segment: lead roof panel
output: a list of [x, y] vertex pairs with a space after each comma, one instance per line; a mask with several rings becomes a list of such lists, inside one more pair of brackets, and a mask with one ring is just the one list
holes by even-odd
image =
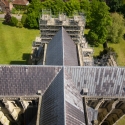
[[78, 61], [77, 57], [76, 46], [75, 44], [68, 34], [65, 30], [64, 28], [61, 28], [57, 33], [52, 39], [49, 43], [47, 48], [46, 61], [46, 65], [58, 65], [73, 66], [78, 66]]
[[64, 80], [63, 75], [63, 68], [58, 74], [54, 80], [53, 80], [51, 84], [48, 88], [44, 94], [42, 98], [42, 102], [41, 115], [41, 122], [39, 122], [43, 125], [62, 125], [66, 124], [64, 122], [64, 89], [63, 78]]
[[64, 55], [63, 54], [64, 58], [63, 57], [64, 60], [63, 61], [65, 66], [78, 66], [78, 60], [77, 55], [76, 46], [74, 42], [65, 30], [66, 29], [62, 28], [63, 34], [63, 41]]
[[46, 59], [46, 65], [63, 65], [63, 44], [61, 43], [63, 43], [62, 39], [63, 41], [62, 34], [62, 30], [59, 30], [57, 33], [52, 39], [49, 43], [47, 48]]

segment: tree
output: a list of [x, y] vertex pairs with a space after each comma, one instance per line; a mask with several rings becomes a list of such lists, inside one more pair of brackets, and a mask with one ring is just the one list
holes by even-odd
[[90, 11], [91, 7], [90, 9], [90, 4], [89, 0], [81, 0], [80, 3], [80, 11], [84, 13], [86, 17], [86, 22], [88, 26], [90, 15]]
[[42, 6], [44, 9], [48, 9], [52, 10], [52, 8], [54, 5], [54, 1], [50, 0], [45, 0], [47, 1], [42, 2]]
[[30, 28], [38, 28], [39, 26], [38, 22], [40, 13], [41, 13], [41, 1], [39, 0], [32, 0], [31, 4], [28, 6], [27, 11], [27, 15], [25, 23], [25, 27], [26, 26]]
[[31, 14], [30, 12], [27, 16], [26, 21], [26, 26], [28, 26], [30, 28], [38, 28], [39, 26], [38, 21], [38, 17], [36, 17], [36, 15], [34, 11], [33, 10]]
[[7, 12], [4, 18], [5, 19], [4, 22], [5, 24], [9, 24], [11, 20], [11, 16], [9, 12]]
[[12, 26], [16, 26], [18, 22], [17, 18], [12, 16], [9, 24]]
[[71, 16], [75, 13], [73, 12], [80, 11], [80, 2], [77, 0], [70, 0], [67, 2], [65, 2], [64, 11], [68, 16]]
[[119, 43], [123, 38], [125, 32], [124, 28], [125, 24], [125, 19], [124, 21], [123, 15], [121, 15], [117, 13], [112, 13], [114, 14], [111, 14], [112, 21], [112, 25], [108, 27], [109, 32], [108, 36], [108, 40], [114, 43]]
[[121, 8], [121, 12], [124, 16], [125, 18], [125, 3]]
[[101, 2], [97, 0], [92, 0], [91, 5], [90, 3], [91, 8], [90, 11], [89, 24], [90, 30], [88, 34], [89, 41], [94, 42], [92, 43], [98, 45], [98, 43], [104, 43], [106, 41], [108, 33], [108, 28], [107, 28], [110, 24], [111, 26], [111, 19], [109, 11], [109, 7], [107, 6], [105, 2]]
[[25, 14], [23, 14], [21, 20], [22, 25], [24, 26], [26, 22], [27, 15]]
[[64, 2], [61, 0], [55, 0], [54, 2], [53, 11], [54, 15], [56, 15], [60, 13], [64, 12]]
[[21, 22], [18, 22], [16, 26], [20, 28], [24, 27], [23, 26]]
[[110, 0], [108, 6], [110, 7], [110, 11], [113, 12], [115, 12], [119, 10], [123, 3], [123, 1], [121, 0]]
[[64, 2], [61, 0], [53, 0], [55, 1], [49, 0], [44, 1], [46, 2], [42, 2], [42, 8], [51, 10], [52, 14], [54, 15], [58, 15], [58, 14], [63, 12], [64, 10]]
[[33, 10], [35, 12], [36, 16], [39, 16], [40, 12], [42, 8], [41, 7], [41, 1], [39, 0], [32, 0], [31, 4], [29, 5], [27, 9], [27, 13], [31, 13]]

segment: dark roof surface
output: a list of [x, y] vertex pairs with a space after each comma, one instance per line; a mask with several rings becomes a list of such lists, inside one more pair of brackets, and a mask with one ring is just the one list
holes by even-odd
[[63, 65], [63, 41], [62, 34], [62, 30], [59, 30], [57, 33], [52, 39], [49, 43], [47, 48], [46, 59], [46, 65]]
[[1, 66], [0, 69], [0, 95], [32, 95], [36, 94], [38, 90], [42, 90], [42, 93], [44, 93], [44, 92], [51, 83], [52, 81], [56, 76], [61, 69], [62, 67], [44, 66]]
[[[36, 95], [36, 94], [38, 90], [42, 90], [42, 103], [40, 120], [40, 124], [42, 123], [50, 125], [50, 124], [69, 125], [78, 125], [80, 124], [85, 125], [84, 113], [82, 101], [82, 96], [81, 98], [80, 91], [84, 88], [88, 88], [88, 96], [97, 96], [120, 97], [124, 97], [125, 93], [125, 68], [111, 67], [92, 67], [64, 66], [63, 67], [59, 66], [1, 66], [0, 69], [0, 95], [4, 95], [5, 96], [9, 95], [13, 96], [17, 95], [21, 96], [22, 95], [28, 96], [26, 95]], [[96, 113], [98, 112], [93, 109], [89, 108], [87, 110], [89, 121], [89, 125], [91, 125], [91, 120], [96, 118], [98, 114]]]
[[53, 81], [45, 93], [42, 98], [42, 102], [41, 115], [41, 119], [40, 123], [42, 123], [44, 125], [64, 125], [65, 123], [64, 118], [65, 120], [64, 115], [65, 115], [64, 112], [64, 91], [63, 78], [64, 80], [63, 72], [63, 68], [58, 74], [56, 78]]
[[65, 30], [64, 28], [61, 28], [49, 43], [48, 45], [46, 59], [46, 65], [58, 65], [73, 66], [78, 66], [76, 47], [75, 43], [73, 41]]
[[64, 66], [78, 66], [78, 60], [77, 55], [76, 46], [74, 42], [65, 30], [66, 29], [62, 28], [63, 36], [63, 49], [64, 47], [63, 53], [63, 57], [64, 61], [63, 59]]
[[[55, 78], [62, 68], [60, 65], [60, 67], [56, 66], [0, 66], [0, 95], [32, 95], [36, 94], [38, 90], [42, 90], [42, 93], [46, 92], [45, 91], [51, 83]], [[67, 74], [72, 80], [72, 82], [76, 88], [80, 91], [84, 88], [88, 88], [88, 95], [93, 96], [124, 96], [125, 94], [125, 68], [111, 67], [83, 67], [73, 66], [71, 67], [65, 66], [63, 72]]]

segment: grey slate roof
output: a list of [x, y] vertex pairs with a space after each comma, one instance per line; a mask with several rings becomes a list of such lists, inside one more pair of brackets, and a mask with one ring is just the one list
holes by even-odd
[[75, 44], [68, 34], [65, 30], [64, 28], [61, 28], [49, 43], [48, 45], [46, 57], [46, 65], [58, 65], [73, 66], [78, 66], [78, 61], [77, 57], [76, 46]]
[[75, 85], [80, 92], [82, 89], [83, 88], [88, 88], [88, 96], [106, 96], [110, 97], [115, 96], [125, 96], [125, 68], [113, 67], [65, 67], [65, 69], [70, 75]]
[[43, 66], [1, 66], [0, 69], [0, 95], [32, 95], [36, 94], [38, 90], [42, 90], [42, 93], [44, 93], [44, 92], [51, 83], [52, 81], [56, 76], [61, 69], [63, 67]]
[[64, 115], [64, 92], [63, 77], [64, 79], [63, 74], [63, 69], [62, 69], [57, 76], [53, 81], [47, 90], [44, 94], [42, 100], [41, 117], [41, 119], [40, 124], [45, 125], [64, 125], [65, 123], [64, 118], [65, 120]]
[[41, 120], [40, 123], [47, 125], [53, 124], [54, 125], [85, 125], [84, 113], [83, 109], [82, 98], [80, 95], [79, 91], [77, 90], [72, 82], [72, 79], [69, 79], [69, 78], [68, 74], [64, 73], [63, 68], [58, 74], [44, 94], [42, 100], [41, 116]]
[[[56, 124], [65, 125], [63, 124], [70, 125], [85, 124], [84, 115], [84, 111], [82, 107], [82, 98], [80, 94], [80, 91], [84, 88], [88, 88], [89, 92], [88, 91], [88, 96], [101, 96], [115, 97], [113, 96], [123, 97], [125, 94], [125, 68], [111, 67], [92, 67], [64, 66], [63, 67], [59, 66], [1, 66], [0, 69], [0, 95], [14, 95], [12, 96], [19, 95], [35, 95], [37, 92], [37, 90], [42, 90], [43, 94], [42, 102], [41, 115], [41, 125], [44, 123], [49, 125], [54, 123]], [[93, 119], [93, 114], [95, 111], [91, 109], [90, 111], [88, 108], [89, 119], [91, 124], [91, 119]]]

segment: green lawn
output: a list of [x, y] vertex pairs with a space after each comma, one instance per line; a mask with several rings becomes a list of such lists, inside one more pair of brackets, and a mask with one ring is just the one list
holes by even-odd
[[117, 125], [125, 125], [125, 116], [119, 120], [116, 124]]
[[[119, 66], [125, 66], [125, 40], [121, 41], [120, 43], [116, 44], [108, 43], [109, 48], [110, 47], [113, 47], [118, 55], [118, 57], [117, 62]], [[101, 45], [98, 46], [100, 47], [94, 47], [94, 54], [95, 56], [99, 54], [99, 52], [103, 50], [103, 46]]]
[[28, 60], [29, 56], [30, 52], [31, 54], [32, 47], [32, 43], [35, 38], [35, 37], [39, 35], [39, 30], [33, 30], [29, 29], [31, 30], [24, 28], [19, 28], [13, 27], [6, 25], [2, 24], [2, 21], [0, 21], [0, 64], [27, 64], [26, 60]]

